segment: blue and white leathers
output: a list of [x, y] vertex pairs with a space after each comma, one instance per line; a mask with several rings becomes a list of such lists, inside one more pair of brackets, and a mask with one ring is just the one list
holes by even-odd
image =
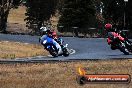
[[50, 36], [44, 35], [40, 38], [40, 42], [41, 44], [52, 43], [55, 45], [58, 50], [58, 54], [61, 54], [62, 52], [61, 46], [52, 38], [48, 37]]

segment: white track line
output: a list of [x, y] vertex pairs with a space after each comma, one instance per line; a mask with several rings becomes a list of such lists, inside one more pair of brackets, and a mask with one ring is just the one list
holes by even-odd
[[70, 51], [70, 54], [73, 54], [77, 52], [73, 49], [68, 50]]

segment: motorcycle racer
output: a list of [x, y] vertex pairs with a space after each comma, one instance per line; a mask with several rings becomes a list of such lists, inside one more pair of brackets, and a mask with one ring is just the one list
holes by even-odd
[[42, 35], [46, 35], [45, 34], [52, 38], [58, 43], [59, 43], [62, 48], [63, 46], [63, 42], [65, 42], [61, 39], [63, 38], [58, 37], [56, 32], [54, 31], [52, 31], [48, 29], [45, 27], [41, 27], [40, 30], [42, 30], [43, 34], [42, 32]]
[[[43, 27], [44, 28], [41, 28], [43, 36], [42, 34], [42, 36], [39, 40], [40, 43], [44, 46], [47, 51], [49, 51], [50, 54], [55, 57], [59, 55], [60, 57], [62, 55], [66, 57], [69, 56], [70, 53], [69, 52], [67, 47], [68, 45], [69, 44], [63, 45], [63, 41], [60, 37], [59, 39], [57, 35], [56, 33], [57, 32], [55, 32]], [[54, 52], [55, 51], [57, 52]]]
[[53, 37], [52, 32], [53, 31], [51, 31], [45, 27], [41, 27], [40, 30], [42, 30], [42, 34], [43, 34], [41, 38], [39, 38], [39, 42], [43, 45], [44, 45], [44, 40], [46, 40], [46, 38], [53, 38], [51, 39], [53, 40], [48, 42], [53, 42], [53, 44], [57, 47], [55, 48], [58, 53], [60, 53], [62, 51], [61, 48], [61, 47], [58, 42], [57, 43]]
[[115, 34], [116, 36], [122, 38], [123, 39], [124, 37], [124, 40], [131, 44], [132, 42], [129, 40], [128, 39], [126, 35], [120, 30], [115, 30], [112, 26], [112, 24], [108, 23], [105, 25], [105, 29], [107, 30], [108, 38], [108, 44], [110, 44], [110, 40], [111, 42], [110, 37], [111, 33]]
[[[111, 45], [111, 48], [112, 50], [119, 49], [125, 53], [126, 54], [128, 54], [128, 51], [132, 52], [132, 46], [129, 40], [124, 36], [122, 36], [121, 32], [118, 31], [112, 28], [112, 24], [109, 23], [105, 25], [105, 29], [107, 30], [108, 38], [107, 39], [108, 45]], [[122, 49], [122, 45], [124, 49], [123, 51]], [[125, 43], [124, 44], [124, 45], [121, 44]]]
[[120, 34], [115, 31], [116, 30], [112, 28], [112, 24], [108, 23], [106, 25], [105, 23], [105, 28], [107, 31], [108, 38], [107, 39], [108, 45], [112, 44], [111, 45], [111, 49], [114, 50], [116, 49], [115, 43], [114, 45], [113, 42], [114, 44], [113, 39], [115, 37], [121, 39], [119, 40], [124, 40], [124, 39]]

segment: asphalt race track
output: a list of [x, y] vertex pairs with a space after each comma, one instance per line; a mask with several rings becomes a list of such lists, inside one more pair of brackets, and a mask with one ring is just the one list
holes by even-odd
[[[45, 61], [49, 60], [47, 61], [54, 60], [56, 61], [60, 60], [58, 61], [73, 60], [77, 60], [84, 59], [82, 60], [89, 59], [113, 59], [124, 58], [124, 59], [128, 58], [132, 58], [132, 54], [130, 52], [130, 55], [125, 55], [121, 52], [118, 50], [111, 50], [106, 41], [106, 39], [102, 38], [83, 38], [67, 37], [63, 37], [64, 42], [65, 40], [64, 44], [69, 43], [68, 48], [72, 50], [71, 55], [67, 57], [60, 56], [56, 58], [50, 57], [52, 56], [44, 57], [46, 56], [41, 56], [29, 58], [20, 58], [13, 60], [8, 60], [11, 61]], [[0, 34], [0, 41], [2, 40], [6, 41], [10, 41], [21, 42], [26, 43], [39, 44], [39, 36], [22, 35], [14, 35], [6, 34], [8, 35], [2, 34]]]

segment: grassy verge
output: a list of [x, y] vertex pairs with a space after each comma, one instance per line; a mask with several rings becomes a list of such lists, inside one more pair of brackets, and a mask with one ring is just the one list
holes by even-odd
[[47, 53], [43, 48], [43, 46], [35, 44], [28, 44], [24, 43], [14, 42], [1, 41], [0, 44], [0, 58], [5, 59], [11, 59], [18, 58], [27, 57], [31, 57], [41, 55], [48, 55], [48, 51]]
[[88, 84], [81, 86], [80, 85], [76, 83], [76, 78], [78, 74], [77, 69], [77, 68], [81, 66], [87, 68], [87, 73], [90, 74], [128, 74], [132, 75], [132, 60], [102, 60], [98, 61], [90, 61], [66, 62], [51, 63], [47, 63], [25, 64], [0, 64], [0, 84], [1, 88], [131, 88], [132, 84], [132, 83], [128, 84]]

